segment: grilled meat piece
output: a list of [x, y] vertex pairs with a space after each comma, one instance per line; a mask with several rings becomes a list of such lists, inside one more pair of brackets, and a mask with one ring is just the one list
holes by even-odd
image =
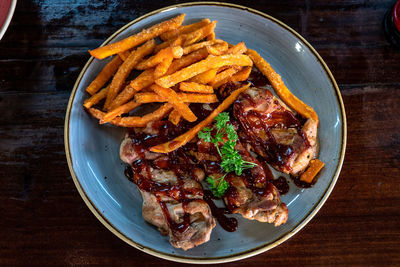
[[305, 121], [301, 118], [297, 116], [282, 102], [278, 99], [268, 90], [252, 87], [240, 95], [234, 105], [234, 116], [239, 122], [240, 126], [238, 132], [241, 142], [248, 148], [254, 151], [279, 171], [296, 176], [302, 173], [307, 167], [311, 159], [315, 158], [317, 149], [317, 123], [311, 119]]
[[157, 122], [148, 125], [146, 128], [131, 129], [132, 132], [126, 136], [121, 145], [120, 150], [120, 156], [123, 161], [131, 165], [131, 171], [130, 176], [132, 180], [137, 186], [142, 195], [143, 201], [142, 214], [144, 219], [151, 224], [155, 225], [162, 234], [169, 236], [171, 244], [175, 247], [186, 250], [204, 243], [208, 241], [212, 230], [215, 226], [215, 222], [208, 205], [203, 199], [203, 189], [200, 182], [205, 176], [204, 171], [195, 164], [180, 150], [169, 154], [162, 154], [150, 152], [148, 148], [152, 138], [160, 138], [160, 129], [166, 129], [165, 124], [169, 122]]
[[185, 171], [173, 171], [152, 167], [151, 161], [137, 161], [132, 164], [133, 175], [132, 179], [138, 187], [142, 195], [143, 199], [142, 216], [148, 222], [156, 226], [162, 234], [168, 235], [171, 243], [174, 247], [186, 250], [202, 244], [208, 241], [212, 230], [215, 226], [215, 221], [208, 205], [203, 199], [203, 190], [201, 184], [192, 178]]
[[[256, 220], [262, 222], [274, 223], [275, 227], [285, 223], [288, 217], [288, 210], [286, 205], [280, 201], [280, 194], [271, 181], [267, 180], [263, 167], [238, 141], [235, 148], [240, 154], [243, 160], [256, 163], [256, 166], [243, 172], [241, 176], [238, 176], [233, 173], [228, 174], [225, 178], [229, 186], [223, 198], [230, 212], [241, 214], [245, 219]], [[224, 171], [220, 168], [219, 163], [221, 160], [213, 144], [199, 140], [197, 143], [198, 147], [198, 151], [189, 151], [197, 160], [203, 164], [207, 175], [211, 176], [216, 179], [224, 175]]]

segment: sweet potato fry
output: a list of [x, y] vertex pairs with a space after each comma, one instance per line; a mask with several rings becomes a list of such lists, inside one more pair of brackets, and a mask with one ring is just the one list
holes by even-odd
[[[252, 67], [246, 67], [241, 70], [230, 76], [228, 76], [217, 82], [213, 84], [213, 88], [217, 88], [224, 84], [228, 82], [232, 82], [245, 81], [249, 76], [251, 72]], [[229, 69], [225, 70], [228, 71], [228, 70]]]
[[318, 116], [314, 110], [309, 106], [293, 95], [285, 85], [282, 80], [279, 74], [277, 74], [271, 66], [255, 51], [251, 49], [248, 49], [247, 52], [257, 68], [267, 77], [274, 89], [277, 94], [281, 99], [284, 102], [291, 108], [302, 116], [306, 118], [310, 118], [314, 120], [318, 125], [319, 123]]
[[143, 57], [149, 54], [154, 50], [155, 44], [154, 39], [151, 39], [141, 46], [135, 50], [131, 52], [129, 56], [123, 63], [118, 70], [113, 79], [110, 86], [104, 107], [104, 109], [109, 110], [109, 107], [112, 101], [116, 97], [124, 83], [126, 79], [134, 67], [141, 61]]
[[136, 69], [140, 70], [144, 70], [155, 66], [160, 63], [165, 59], [171, 57], [175, 58], [179, 58], [181, 57], [183, 53], [183, 49], [179, 46], [174, 46], [176, 47], [168, 47], [161, 50], [155, 55], [137, 64]]
[[180, 26], [184, 20], [185, 14], [181, 14], [169, 20], [160, 23], [153, 26], [148, 29], [145, 29], [138, 33], [120, 41], [89, 51], [92, 56], [99, 59], [103, 59], [107, 57], [132, 48], [158, 36], [163, 33], [171, 30], [176, 28]]
[[84, 106], [85, 108], [89, 108], [98, 103], [103, 99], [105, 99], [108, 93], [109, 87], [108, 85], [106, 88], [104, 88], [100, 91], [84, 101]]
[[252, 70], [252, 68], [250, 67], [244, 67], [244, 68], [229, 78], [229, 82], [233, 82], [244, 81], [248, 79]]
[[186, 55], [192, 52], [207, 46], [210, 46], [219, 43], [226, 43], [222, 40], [217, 39], [217, 40], [206, 41], [198, 43], [193, 44], [189, 46], [183, 48], [183, 55]]
[[219, 43], [212, 46], [207, 46], [207, 50], [210, 55], [218, 56], [221, 55], [226, 54], [226, 52], [228, 49], [228, 44], [225, 42], [221, 43]]
[[154, 71], [154, 75], [155, 79], [156, 79], [164, 75], [167, 71], [171, 64], [173, 60], [173, 57], [171, 56], [164, 59], [164, 60], [157, 65]]
[[[110, 123], [116, 125], [116, 126], [129, 127], [144, 127], [150, 122], [159, 120], [165, 117], [172, 109], [173, 108], [171, 104], [167, 103], [166, 103], [159, 108], [155, 111], [151, 113], [147, 114], [142, 117], [135, 116], [125, 117], [117, 117], [110, 121]], [[94, 117], [100, 120], [104, 117], [106, 113], [94, 108], [87, 109], [87, 111]]]
[[206, 84], [212, 81], [215, 77], [217, 73], [218, 69], [219, 68], [215, 68], [199, 74], [194, 77], [193, 77], [188, 81], [193, 82], [194, 82], [202, 84]]
[[212, 33], [206, 37], [207, 42], [208, 41], [215, 40], [216, 36], [214, 31], [213, 33]]
[[192, 44], [197, 41], [202, 39], [214, 32], [215, 26], [216, 28], [217, 21], [212, 21], [212, 22], [194, 31], [189, 33], [184, 36], [184, 42], [183, 46], [187, 46]]
[[178, 93], [180, 100], [186, 103], [213, 103], [218, 102], [218, 99], [215, 94], [205, 94], [187, 93]]
[[206, 85], [193, 82], [182, 82], [179, 84], [181, 92], [182, 91], [200, 93], [212, 93], [214, 92], [213, 87]]
[[190, 39], [186, 39], [189, 37], [186, 35], [185, 34], [182, 38], [184, 39], [183, 46], [187, 46], [191, 44], [193, 44], [200, 41], [200, 40], [204, 38], [202, 32], [198, 31], [191, 33]]
[[126, 50], [128, 51], [124, 51], [119, 53], [118, 54], [123, 61], [124, 61], [128, 58], [130, 54], [129, 50]]
[[184, 35], [181, 36], [176, 37], [178, 38], [168, 40], [164, 42], [157, 45], [155, 49], [155, 53], [159, 52], [161, 50], [170, 46], [171, 47], [178, 46], [182, 46], [183, 42]]
[[115, 118], [123, 114], [128, 113], [136, 108], [141, 105], [141, 104], [134, 101], [131, 101], [127, 103], [112, 110], [104, 115], [102, 119], [100, 120], [100, 124], [103, 124], [109, 122]]
[[[135, 93], [151, 85], [155, 81], [154, 74], [154, 69], [148, 69], [143, 72], [127, 86], [125, 88], [115, 99], [110, 106], [110, 109], [113, 109], [129, 101], [133, 97]], [[185, 67], [194, 63], [207, 57], [208, 54], [206, 49], [202, 48], [194, 52], [179, 59], [174, 60], [167, 71], [166, 75], [171, 74]]]
[[192, 64], [206, 58], [208, 55], [206, 48], [202, 48], [179, 59], [174, 60], [171, 64], [171, 65], [166, 74], [167, 75], [169, 75], [175, 72]]
[[241, 42], [229, 48], [226, 52], [226, 54], [242, 54], [246, 53], [247, 49], [246, 44], [245, 46], [244, 42]]
[[245, 55], [223, 55], [221, 56], [210, 56], [206, 58], [206, 59], [191, 65], [172, 74], [160, 78], [155, 81], [159, 86], [167, 88], [172, 86], [182, 81], [184, 81], [210, 69], [217, 68], [228, 65], [248, 66], [252, 66], [253, 63], [249, 57]]
[[156, 93], [167, 100], [182, 116], [184, 118], [190, 122], [196, 121], [198, 119], [197, 118], [194, 114], [189, 108], [183, 101], [181, 101], [179, 97], [175, 91], [169, 88], [165, 88], [155, 84], [154, 83], [151, 87], [151, 89]]
[[325, 165], [323, 162], [318, 159], [315, 159], [310, 161], [310, 164], [306, 171], [300, 176], [300, 180], [308, 183], [312, 183], [312, 182], [315, 177]]
[[213, 88], [217, 88], [223, 84], [227, 82], [228, 78], [232, 76], [233, 74], [237, 73], [240, 69], [240, 68], [236, 66], [231, 66], [233, 67], [230, 67], [217, 74], [214, 80], [209, 83]]
[[247, 84], [234, 91], [205, 119], [187, 132], [181, 135], [170, 141], [150, 148], [150, 151], [163, 153], [167, 153], [175, 150], [187, 143], [196, 136], [199, 131], [212, 122], [217, 115], [228, 108], [236, 99], [238, 95], [249, 88], [250, 84]]
[[86, 89], [87, 92], [91, 95], [93, 95], [100, 89], [105, 85], [118, 69], [119, 67], [123, 62], [123, 60], [119, 57], [121, 56], [116, 56], [108, 63], [107, 64], [100, 73], [91, 83]]
[[[184, 93], [177, 93], [178, 96], [181, 102], [190, 103], [213, 103], [218, 102], [218, 100], [215, 94], [206, 94]], [[167, 99], [155, 93], [151, 92], [142, 92], [144, 93], [139, 93], [135, 94], [135, 101], [142, 104], [146, 103], [161, 102], [167, 102]]]
[[174, 109], [169, 115], [169, 116], [168, 120], [175, 125], [177, 125], [179, 122], [181, 118], [181, 117], [180, 113], [176, 110]]
[[177, 28], [164, 33], [160, 35], [160, 38], [164, 41], [178, 37], [180, 35], [186, 34], [194, 31], [210, 23], [210, 21], [207, 17], [206, 19], [204, 19], [199, 22], [187, 25], [184, 25]]
[[93, 117], [100, 120], [103, 118], [106, 113], [98, 109], [94, 108], [89, 108], [87, 109], [86, 109], [89, 114]]
[[154, 70], [153, 68], [144, 71], [122, 90], [112, 102], [109, 107], [110, 111], [116, 108], [121, 105], [125, 104], [127, 102], [133, 97], [135, 93], [151, 85], [154, 81]]

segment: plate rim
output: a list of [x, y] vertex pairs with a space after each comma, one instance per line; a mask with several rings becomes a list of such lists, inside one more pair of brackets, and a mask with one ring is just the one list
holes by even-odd
[[336, 94], [336, 100], [339, 106], [342, 120], [340, 157], [336, 165], [335, 173], [329, 185], [321, 197], [315, 204], [308, 214], [304, 216], [298, 224], [293, 227], [293, 229], [274, 240], [263, 245], [241, 252], [225, 256], [215, 257], [206, 257], [202, 258], [188, 257], [166, 253], [147, 247], [137, 243], [122, 233], [109, 221], [105, 218], [86, 194], [75, 174], [73, 167], [69, 141], [69, 127], [72, 104], [75, 98], [76, 93], [83, 76], [94, 59], [91, 56], [80, 73], [75, 83], [69, 99], [65, 117], [64, 130], [64, 142], [67, 161], [69, 169], [75, 185], [80, 195], [88, 207], [95, 216], [105, 227], [122, 240], [137, 249], [154, 256], [164, 259], [177, 262], [202, 264], [223, 263], [235, 261], [243, 259], [260, 254], [273, 248], [284, 242], [293, 236], [298, 232], [315, 216], [326, 201], [331, 193], [338, 179], [343, 164], [347, 141], [347, 123], [344, 105], [339, 88], [330, 70], [324, 61], [318, 53], [302, 36], [289, 26], [277, 19], [269, 15], [255, 9], [240, 5], [222, 2], [217, 2], [203, 1], [201, 2], [191, 2], [172, 5], [149, 12], [124, 25], [103, 42], [101, 46], [107, 44], [115, 37], [127, 28], [140, 21], [153, 15], [173, 9], [192, 6], [220, 6], [239, 9], [245, 11], [258, 15], [271, 21], [277, 24], [288, 31], [304, 43], [319, 62], [327, 75]]
[[8, 28], [14, 14], [17, 2], [17, 0], [12, 0], [10, 5], [8, 13], [3, 25], [1, 26], [0, 31], [0, 40], [1, 40], [5, 33]]

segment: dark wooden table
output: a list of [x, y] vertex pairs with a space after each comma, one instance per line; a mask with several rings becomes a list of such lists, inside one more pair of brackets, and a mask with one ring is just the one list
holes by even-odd
[[[93, 216], [80, 197], [74, 185], [68, 169], [64, 151], [63, 134], [65, 112], [68, 98], [78, 74], [89, 57], [87, 50], [96, 47], [121, 26], [143, 14], [167, 5], [164, 1], [155, 0], [151, 1], [113, 0], [104, 1], [20, 0], [10, 26], [0, 44], [0, 253], [0, 265], [81, 265], [86, 264], [117, 265], [178, 265], [143, 253], [124, 243], [110, 232]], [[346, 157], [338, 183], [325, 205], [310, 223], [294, 237], [268, 252], [230, 265], [312, 265], [316, 266], [339, 265], [400, 265], [400, 52], [389, 45], [384, 38], [382, 23], [385, 12], [394, 4], [394, 0], [375, 0], [297, 1], [282, 0], [278, 1], [237, 1], [241, 4], [260, 10], [281, 20], [303, 35], [317, 50], [331, 69], [340, 87], [346, 108], [348, 125], [348, 141]], [[180, 1], [171, 1], [171, 5]]]

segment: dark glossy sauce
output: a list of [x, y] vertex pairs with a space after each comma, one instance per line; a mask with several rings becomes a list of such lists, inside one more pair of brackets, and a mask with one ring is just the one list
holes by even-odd
[[266, 179], [266, 181], [273, 181], [274, 179], [274, 178], [273, 174], [268, 165], [266, 161], [261, 157], [257, 157], [257, 159], [260, 163], [264, 171]]
[[289, 185], [285, 177], [281, 176], [280, 177], [272, 181], [272, 182], [274, 185], [278, 190], [280, 194], [280, 195], [284, 195], [284, 194], [288, 193], [289, 189]]
[[[166, 160], [164, 161], [159, 161], [154, 165], [152, 161], [141, 160], [137, 161], [130, 166], [130, 172], [128, 167], [125, 172], [126, 176], [136, 184], [140, 190], [149, 192], [155, 195], [169, 226], [174, 231], [183, 232], [190, 226], [190, 214], [186, 213], [183, 216], [183, 221], [179, 223], [175, 222], [171, 217], [168, 210], [167, 205], [161, 198], [166, 196], [182, 203], [183, 210], [185, 211], [186, 205], [192, 200], [187, 198], [187, 194], [193, 195], [202, 196], [203, 192], [201, 188], [184, 188], [184, 178], [182, 175], [182, 168], [183, 164], [173, 164], [175, 162]], [[152, 168], [164, 167], [167, 166], [174, 171], [178, 181], [176, 184], [160, 183], [154, 181], [151, 169]]]
[[211, 192], [212, 191], [206, 190], [204, 192], [204, 201], [206, 201], [210, 208], [214, 217], [215, 217], [223, 229], [229, 232], [233, 232], [237, 230], [238, 224], [237, 220], [234, 218], [229, 218], [225, 216], [226, 213], [230, 213], [230, 211], [226, 209], [222, 209], [217, 207], [213, 201], [213, 196]]
[[301, 188], [311, 188], [315, 183], [317, 179], [314, 179], [312, 183], [308, 183], [303, 181], [301, 181], [299, 177], [296, 177], [290, 176], [295, 185]]
[[[238, 221], [234, 218], [229, 218], [224, 215], [232, 212], [239, 208], [234, 205], [239, 196], [238, 191], [233, 185], [229, 186], [225, 194], [227, 208], [223, 209], [217, 207], [212, 200], [212, 195], [210, 191], [204, 191], [198, 188], [184, 188], [185, 175], [194, 177], [193, 172], [195, 168], [203, 168], [207, 174], [225, 173], [220, 166], [220, 158], [213, 144], [199, 146], [195, 143], [188, 143], [184, 147], [151, 161], [147, 160], [140, 160], [133, 163], [131, 167], [125, 170], [126, 176], [131, 180], [142, 190], [155, 195], [169, 226], [174, 231], [183, 232], [190, 226], [190, 214], [185, 212], [180, 223], [176, 223], [171, 217], [166, 202], [162, 201], [162, 197], [169, 197], [181, 203], [184, 210], [191, 199], [188, 199], [187, 195], [203, 196], [204, 201], [208, 203], [212, 213], [223, 229], [232, 233], [238, 228]], [[130, 136], [134, 144], [134, 148], [138, 155], [143, 159], [149, 147], [168, 141], [185, 132], [196, 124], [183, 120], [176, 126], [167, 121], [154, 122], [151, 126], [156, 134], [149, 134], [131, 129]], [[253, 140], [274, 149], [270, 157], [277, 153], [277, 161], [284, 161], [284, 156], [293, 153], [290, 147], [280, 147], [275, 141], [273, 136], [270, 132], [270, 127], [285, 127], [283, 126], [295, 127], [300, 124], [295, 116], [291, 113], [280, 112], [275, 114], [271, 113], [266, 117], [261, 114], [251, 114], [258, 117], [258, 121], [265, 122], [260, 125], [250, 125], [250, 127], [262, 127], [268, 136], [269, 144], [257, 139]], [[241, 176], [245, 185], [255, 193], [261, 196], [266, 196], [273, 192], [273, 176], [267, 165], [261, 163], [254, 159], [259, 169], [246, 169]], [[177, 183], [173, 184], [155, 182], [150, 168], [172, 170], [177, 178]], [[218, 104], [210, 104], [207, 109], [201, 104], [191, 104], [191, 108], [198, 118], [198, 120], [202, 120], [209, 115]], [[213, 156], [215, 160], [204, 160], [200, 162], [190, 155], [190, 151], [196, 151]], [[239, 126], [239, 122], [231, 115], [233, 125]], [[278, 190], [284, 194], [283, 185], [278, 184]], [[261, 76], [255, 79], [257, 84], [261, 84]], [[241, 152], [250, 157], [249, 153], [245, 150]], [[230, 173], [225, 177], [229, 184]], [[227, 111], [232, 113], [232, 108]]]
[[[311, 147], [305, 135], [302, 130], [302, 121], [290, 111], [285, 109], [282, 107], [270, 113], [265, 114], [252, 110], [245, 112], [244, 105], [236, 105], [235, 113], [240, 117], [240, 125], [245, 134], [241, 136], [241, 141], [261, 150], [268, 163], [282, 170], [286, 169], [290, 170], [289, 161], [296, 151], [292, 146], [278, 143], [275, 139], [272, 133], [271, 129], [282, 129], [295, 128], [302, 139], [306, 148]], [[242, 97], [252, 106], [256, 106], [254, 99], [248, 94], [243, 94]], [[266, 97], [272, 97], [272, 93], [266, 90]], [[256, 132], [265, 133], [265, 137], [260, 137]]]
[[[129, 129], [128, 133], [134, 145], [133, 147], [141, 159], [135, 162], [125, 170], [125, 175], [137, 185], [140, 190], [148, 192], [155, 195], [169, 226], [174, 231], [183, 232], [190, 226], [190, 214], [185, 212], [181, 222], [177, 223], [171, 217], [166, 202], [162, 201], [162, 197], [169, 197], [181, 203], [184, 210], [189, 202], [193, 200], [187, 197], [187, 195], [203, 196], [203, 192], [202, 188], [184, 188], [184, 174], [194, 176], [193, 172], [198, 168], [202, 166], [185, 151], [193, 149], [196, 144], [188, 144], [177, 150], [151, 161], [145, 159], [145, 153], [149, 147], [168, 141], [178, 136], [194, 126], [197, 123], [190, 123], [183, 120], [176, 126], [168, 121], [161, 121], [153, 122], [151, 126], [154, 134], [150, 134], [133, 129]], [[150, 168], [161, 169], [167, 169], [174, 172], [178, 182], [174, 184], [164, 183], [159, 183], [154, 181]], [[203, 108], [203, 104], [192, 104], [191, 108], [199, 119], [197, 120], [202, 120], [210, 114], [217, 104], [210, 104], [208, 109]], [[218, 215], [222, 223], [225, 223], [224, 228], [234, 231], [235, 227], [235, 219], [230, 219], [222, 220], [222, 216]]]
[[252, 83], [254, 86], [258, 87], [262, 87], [270, 84], [269, 80], [258, 70], [254, 68], [253, 69], [249, 77], [248, 81]]

